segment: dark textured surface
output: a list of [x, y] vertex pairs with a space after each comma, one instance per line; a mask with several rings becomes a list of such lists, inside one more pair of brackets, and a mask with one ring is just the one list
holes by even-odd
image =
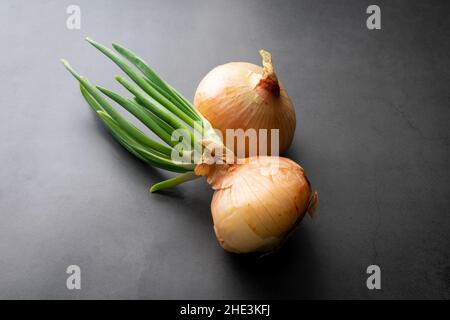
[[[382, 11], [382, 31], [370, 31], [365, 27], [367, 1], [75, 1], [82, 9], [82, 30], [72, 32], [65, 27], [67, 1], [2, 1], [0, 13], [0, 106], [2, 113], [0, 120], [0, 298], [376, 298], [450, 298], [450, 279], [449, 104], [449, 11], [442, 1], [376, 1]], [[145, 166], [122, 149], [113, 140], [81, 99], [76, 83], [58, 62], [62, 56], [94, 82], [117, 89], [112, 75], [120, 73], [116, 67], [82, 40], [88, 35], [105, 44], [116, 40], [141, 54], [166, 79], [191, 99], [200, 80], [213, 66], [230, 61], [259, 62], [258, 49], [265, 48], [273, 53], [279, 76], [296, 104], [298, 120], [295, 142], [287, 155], [303, 165], [321, 196], [317, 220], [304, 219], [299, 231], [279, 253], [263, 260], [230, 255], [222, 251], [215, 240], [209, 210], [211, 192], [205, 181], [196, 181], [160, 194], [149, 194], [148, 187], [168, 174]], [[379, 264], [382, 271], [382, 291], [368, 291], [365, 270], [369, 264]], [[68, 291], [65, 286], [67, 265], [78, 264], [82, 271], [82, 290]]]

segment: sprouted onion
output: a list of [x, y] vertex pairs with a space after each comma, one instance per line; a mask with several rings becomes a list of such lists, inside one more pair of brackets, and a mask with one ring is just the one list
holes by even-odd
[[[292, 141], [296, 125], [295, 111], [293, 104], [284, 87], [279, 81], [275, 73], [270, 53], [261, 49], [260, 53], [263, 60], [263, 67], [254, 64], [243, 62], [232, 62], [215, 67], [204, 77], [197, 88], [194, 100], [194, 104], [204, 117], [210, 122], [213, 127], [221, 131], [226, 145], [234, 144], [233, 150], [237, 156], [277, 155], [287, 150]], [[233, 135], [227, 135], [226, 129], [243, 130], [254, 129], [261, 133], [261, 129], [267, 129], [266, 134], [257, 136], [258, 147], [252, 150], [249, 143], [238, 143], [238, 138]], [[279, 140], [275, 149], [271, 144], [271, 133], [274, 129], [279, 131]], [[262, 150], [260, 143], [263, 143], [264, 150]]]
[[[88, 38], [88, 42], [112, 60], [132, 81], [116, 75], [116, 80], [134, 96], [127, 98], [105, 88], [93, 85], [85, 78], [72, 69], [66, 60], [62, 60], [63, 64], [79, 82], [81, 93], [89, 105], [98, 115], [117, 141], [130, 152], [143, 161], [153, 166], [182, 174], [173, 178], [157, 183], [149, 190], [153, 192], [204, 176], [215, 191], [211, 207], [215, 233], [221, 246], [228, 251], [238, 253], [270, 251], [278, 247], [293, 230], [307, 212], [312, 214], [317, 204], [317, 193], [312, 191], [311, 186], [302, 168], [289, 159], [269, 156], [248, 158], [244, 161], [236, 162], [234, 157], [222, 156], [215, 152], [223, 143], [210, 124], [182, 95], [158, 76], [144, 61], [129, 50], [117, 44], [113, 44], [114, 51]], [[114, 101], [128, 111], [160, 138], [163, 143], [156, 141], [145, 134], [114, 109], [106, 97]], [[181, 142], [172, 136], [178, 130], [183, 130], [190, 139], [190, 143], [179, 149]], [[201, 152], [200, 160], [196, 162], [193, 150]], [[213, 157], [215, 161], [204, 161], [209, 151], [209, 158]]]

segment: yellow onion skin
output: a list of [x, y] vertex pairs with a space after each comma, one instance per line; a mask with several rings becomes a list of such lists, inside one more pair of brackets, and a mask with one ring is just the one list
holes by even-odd
[[230, 145], [226, 140], [226, 129], [256, 129], [279, 129], [279, 150], [275, 153], [271, 151], [270, 130], [267, 135], [267, 152], [257, 149], [257, 153], [250, 154], [248, 142], [245, 146], [245, 150], [238, 148], [235, 138], [234, 153], [242, 157], [245, 152], [245, 157], [260, 155], [277, 155], [283, 153], [291, 145], [296, 125], [296, 119], [294, 106], [283, 85], [278, 81], [272, 67], [271, 71], [254, 64], [242, 62], [231, 62], [217, 67], [212, 70], [203, 78], [198, 87], [194, 99], [194, 104], [199, 111], [212, 125], [216, 129], [221, 131], [225, 143], [230, 149]]
[[313, 212], [317, 204], [317, 193], [313, 193], [309, 182], [302, 167], [287, 158], [266, 156], [249, 158], [245, 164], [235, 164], [221, 169], [197, 166], [196, 173], [206, 175], [215, 192], [212, 199], [211, 208], [215, 233], [220, 244], [226, 251], [237, 253], [264, 252], [272, 251], [280, 246], [284, 240], [295, 228], [302, 219], [307, 211]]

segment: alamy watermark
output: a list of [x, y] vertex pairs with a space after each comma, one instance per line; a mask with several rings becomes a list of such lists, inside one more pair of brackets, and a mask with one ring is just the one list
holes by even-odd
[[71, 265], [67, 267], [66, 272], [69, 275], [66, 281], [66, 286], [68, 290], [80, 290], [81, 288], [81, 270], [79, 266], [77, 265]]
[[225, 129], [225, 138], [220, 130], [209, 128], [205, 128], [202, 122], [196, 122], [194, 125], [194, 130], [180, 129], [174, 130], [171, 136], [171, 140], [176, 143], [171, 154], [171, 160], [175, 162], [196, 164], [200, 163], [213, 164], [241, 164], [247, 162], [247, 158], [259, 156], [279, 156], [279, 129]]
[[79, 6], [77, 5], [69, 5], [66, 9], [66, 13], [70, 15], [66, 18], [66, 25], [67, 29], [72, 30], [77, 30], [81, 29], [81, 10]]
[[377, 5], [371, 5], [367, 7], [366, 12], [366, 13], [371, 15], [366, 19], [366, 25], [369, 30], [377, 30], [381, 29], [381, 10], [379, 6]]
[[381, 270], [379, 266], [377, 265], [371, 265], [367, 267], [366, 273], [370, 275], [367, 279], [366, 281], [366, 285], [369, 290], [380, 290], [381, 288]]

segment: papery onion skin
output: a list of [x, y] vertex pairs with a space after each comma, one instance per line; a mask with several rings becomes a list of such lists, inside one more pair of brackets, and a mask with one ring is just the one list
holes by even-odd
[[211, 208], [215, 232], [220, 245], [227, 251], [235, 253], [266, 252], [274, 250], [282, 244], [287, 235], [291, 233], [304, 216], [307, 211], [313, 212], [317, 204], [317, 193], [314, 193], [302, 167], [287, 158], [277, 157], [252, 157], [244, 164], [236, 164], [226, 167], [197, 166], [196, 173], [207, 176], [215, 192], [212, 199]]
[[279, 149], [277, 154], [271, 151], [270, 132], [268, 132], [267, 153], [258, 149], [257, 154], [250, 154], [248, 144], [239, 150], [235, 140], [234, 151], [236, 155], [241, 156], [245, 153], [245, 157], [259, 155], [277, 155], [283, 153], [291, 144], [294, 135], [296, 124], [295, 110], [293, 104], [284, 87], [277, 79], [270, 61], [266, 63], [264, 68], [254, 64], [242, 62], [233, 62], [218, 66], [209, 72], [200, 83], [195, 94], [194, 105], [211, 124], [215, 128], [221, 131], [226, 145], [230, 147], [226, 140], [226, 129], [256, 129], [279, 129]]

